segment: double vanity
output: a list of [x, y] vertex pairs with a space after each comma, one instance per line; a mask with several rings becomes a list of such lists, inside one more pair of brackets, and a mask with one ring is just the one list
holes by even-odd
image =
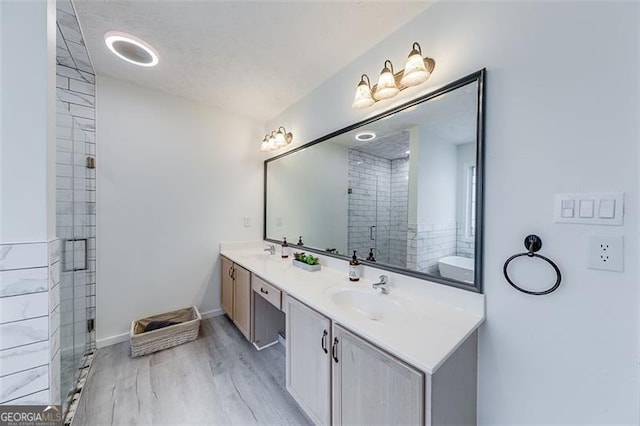
[[[348, 281], [346, 261], [320, 255], [321, 271], [309, 272], [292, 266], [292, 260], [263, 251], [265, 242], [251, 243], [230, 243], [222, 245], [222, 307], [245, 337], [260, 349], [277, 343], [282, 329], [286, 331], [286, 388], [315, 424], [476, 424], [477, 329], [484, 319], [484, 295], [449, 287], [367, 266], [363, 268], [363, 278], [357, 282]], [[388, 295], [373, 286], [382, 274], [388, 276]]]

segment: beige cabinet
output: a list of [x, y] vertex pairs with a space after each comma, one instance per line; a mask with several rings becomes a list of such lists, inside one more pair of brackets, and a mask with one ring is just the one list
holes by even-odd
[[286, 387], [288, 391], [312, 420], [315, 424], [326, 425], [331, 424], [331, 360], [329, 348], [331, 337], [331, 324], [329, 319], [296, 300], [287, 296], [285, 300], [286, 324]]
[[374, 424], [392, 424], [415, 425], [424, 423], [424, 374], [376, 347], [338, 325], [334, 325], [331, 352], [333, 363], [333, 425]]
[[251, 275], [249, 271], [231, 261], [223, 256], [221, 264], [221, 307], [247, 339], [251, 339]]
[[234, 280], [233, 303], [233, 322], [247, 339], [251, 340], [251, 272], [236, 264], [235, 263], [233, 268], [234, 272], [233, 276]]
[[234, 291], [233, 287], [233, 262], [225, 257], [221, 257], [221, 307], [228, 316], [233, 319], [233, 295]]

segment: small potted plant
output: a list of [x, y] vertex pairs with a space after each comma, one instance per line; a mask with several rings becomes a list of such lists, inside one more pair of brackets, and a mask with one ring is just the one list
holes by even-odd
[[294, 254], [293, 266], [312, 272], [314, 271], [318, 271], [321, 269], [321, 265], [319, 263], [319, 259], [311, 255], [308, 255], [303, 252], [298, 252]]

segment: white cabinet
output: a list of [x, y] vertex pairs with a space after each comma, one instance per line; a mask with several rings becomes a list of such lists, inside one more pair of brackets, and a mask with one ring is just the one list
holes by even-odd
[[290, 296], [274, 282], [268, 282], [223, 257], [222, 262], [222, 307], [245, 336], [260, 350], [276, 342], [284, 320], [286, 324], [286, 387], [288, 391], [313, 422], [320, 425], [372, 425], [376, 424], [431, 425], [475, 425], [477, 416], [477, 330], [468, 336], [448, 358], [431, 374], [419, 370], [334, 322], [329, 318]]
[[424, 424], [424, 374], [381, 350], [338, 325], [334, 325], [332, 344], [333, 372], [333, 425], [351, 425], [396, 424], [411, 425]]
[[329, 319], [294, 299], [290, 297], [285, 297], [286, 325], [286, 388], [315, 424], [329, 425], [331, 421], [331, 360], [329, 348], [331, 337], [331, 323]]
[[424, 374], [391, 356], [338, 325], [331, 326], [331, 320], [291, 297], [286, 297], [287, 355], [287, 389], [315, 424], [325, 425], [356, 424], [422, 424], [424, 420]]

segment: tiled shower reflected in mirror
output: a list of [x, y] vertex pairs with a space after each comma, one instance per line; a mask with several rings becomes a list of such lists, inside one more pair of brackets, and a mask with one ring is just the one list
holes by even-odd
[[95, 345], [95, 314], [96, 250], [95, 235], [96, 216], [95, 199], [96, 191], [95, 168], [95, 75], [84, 42], [72, 3], [68, 0], [57, 1], [57, 90], [56, 208], [56, 229], [62, 250], [61, 263], [60, 316], [61, 402], [64, 409], [72, 414], [81, 389], [81, 384], [88, 371]]

